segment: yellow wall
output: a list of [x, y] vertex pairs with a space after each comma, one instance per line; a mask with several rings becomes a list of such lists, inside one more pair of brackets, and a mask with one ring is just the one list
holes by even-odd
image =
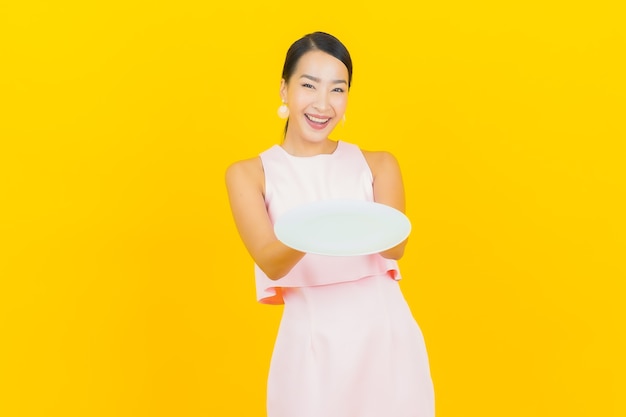
[[403, 289], [426, 336], [437, 393], [438, 416], [626, 416], [624, 397], [625, 162], [625, 17], [619, 1], [570, 2], [445, 1], [407, 7], [404, 1], [319, 3], [175, 1], [4, 1], [0, 4], [0, 416], [264, 416], [264, 382], [281, 308], [255, 304], [251, 262], [234, 229], [226, 199], [222, 173], [230, 162], [255, 155], [280, 140], [282, 124], [275, 115], [282, 58], [291, 41], [312, 30], [326, 30], [343, 39], [353, 54], [355, 71], [346, 124], [334, 137], [395, 153], [403, 166], [413, 235], [403, 262]]

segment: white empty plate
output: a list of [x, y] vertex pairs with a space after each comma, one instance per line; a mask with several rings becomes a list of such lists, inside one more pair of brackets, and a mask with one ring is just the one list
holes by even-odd
[[302, 205], [289, 210], [277, 219], [274, 226], [274, 230], [278, 239], [286, 245], [293, 248], [304, 252], [323, 255], [340, 256], [346, 256], [365, 255], [380, 252], [395, 246], [407, 238], [411, 230], [410, 220], [400, 211], [383, 204], [358, 200], [323, 200]]

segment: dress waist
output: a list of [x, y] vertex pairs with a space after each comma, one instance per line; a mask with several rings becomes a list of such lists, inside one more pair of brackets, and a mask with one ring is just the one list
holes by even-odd
[[257, 300], [262, 303], [269, 304], [283, 304], [282, 288], [310, 287], [355, 281], [365, 277], [385, 274], [396, 280], [401, 279], [398, 265], [395, 260], [385, 258], [378, 254], [344, 257], [337, 257], [311, 254], [307, 254], [302, 259], [286, 276], [278, 280], [270, 280], [259, 267], [255, 265], [255, 273], [257, 293]]

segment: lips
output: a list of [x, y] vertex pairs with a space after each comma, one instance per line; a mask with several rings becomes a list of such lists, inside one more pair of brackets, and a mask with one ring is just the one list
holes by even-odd
[[304, 117], [306, 117], [308, 121], [319, 125], [325, 125], [330, 119], [330, 117], [326, 117], [314, 116], [310, 114], [305, 114]]
[[330, 117], [326, 117], [320, 116], [319, 115], [315, 116], [308, 114], [304, 113], [304, 119], [305, 117], [307, 123], [312, 129], [319, 130], [325, 129], [329, 122], [331, 118]]

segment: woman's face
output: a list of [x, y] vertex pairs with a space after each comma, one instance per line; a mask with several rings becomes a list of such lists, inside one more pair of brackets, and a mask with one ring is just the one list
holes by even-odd
[[286, 103], [289, 109], [289, 121], [286, 139], [290, 138], [315, 142], [319, 142], [327, 139], [330, 133], [343, 117], [347, 106], [348, 92], [348, 70], [342, 62], [331, 55], [318, 50], [308, 52], [301, 57], [291, 78], [286, 81], [282, 80], [280, 92], [281, 97]]

